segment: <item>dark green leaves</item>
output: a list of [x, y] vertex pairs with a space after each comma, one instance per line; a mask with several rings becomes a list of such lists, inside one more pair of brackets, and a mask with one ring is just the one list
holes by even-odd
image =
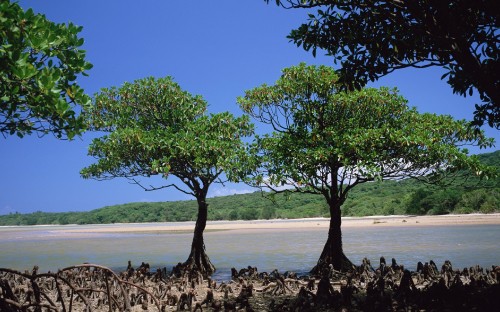
[[[409, 67], [423, 68], [433, 66], [443, 67], [448, 72], [441, 77], [446, 80], [454, 92], [463, 96], [471, 95], [477, 91], [482, 102], [474, 114], [474, 124], [481, 127], [486, 121], [490, 126], [498, 128], [500, 124], [500, 93], [498, 89], [500, 78], [499, 61], [500, 51], [498, 43], [498, 2], [493, 0], [475, 1], [452, 0], [432, 1], [415, 0], [411, 1], [341, 1], [288, 0], [276, 2], [283, 6], [306, 9], [309, 17], [307, 21], [290, 32], [288, 38], [297, 45], [314, 54], [321, 49], [334, 58], [334, 63], [342, 65], [339, 72], [342, 87], [350, 90], [363, 88], [367, 82], [376, 80], [398, 69]], [[312, 8], [317, 8], [315, 14], [310, 13]]]
[[82, 28], [71, 24], [56, 24], [46, 19], [44, 15], [36, 14], [30, 9], [23, 11], [18, 4], [0, 0], [0, 134], [5, 135], [17, 135], [21, 137], [35, 132], [39, 135], [51, 133], [60, 138], [64, 137], [71, 138], [85, 130], [83, 118], [77, 115], [80, 106], [84, 107], [90, 104], [90, 99], [83, 91], [76, 82], [77, 76], [92, 68], [91, 64], [85, 61], [85, 52], [79, 49], [84, 39], [77, 37]]

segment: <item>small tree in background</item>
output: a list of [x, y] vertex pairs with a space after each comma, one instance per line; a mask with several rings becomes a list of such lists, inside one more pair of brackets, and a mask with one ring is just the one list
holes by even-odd
[[76, 82], [77, 76], [83, 74], [93, 66], [85, 60], [85, 51], [79, 49], [85, 41], [77, 35], [83, 28], [71, 24], [57, 24], [47, 20], [44, 15], [36, 14], [29, 8], [26, 12], [16, 3], [5, 0], [0, 0], [0, 134], [5, 137], [9, 135], [25, 136], [34, 132], [41, 136], [51, 132], [58, 138], [66, 137], [71, 139], [85, 130], [85, 124], [83, 118], [78, 115], [79, 107], [89, 105], [91, 101]]
[[[198, 213], [190, 255], [183, 266], [191, 270], [198, 270], [205, 276], [210, 275], [215, 269], [205, 251], [203, 233], [206, 225], [208, 205], [206, 199], [210, 186], [214, 183], [223, 183], [223, 176], [233, 179], [246, 153], [242, 137], [252, 135], [253, 127], [246, 116], [236, 118], [229, 113], [205, 115], [207, 104], [200, 96], [193, 96], [183, 90], [169, 77], [159, 79], [148, 78], [125, 84], [119, 88], [104, 89], [96, 95], [93, 105], [87, 114], [92, 129], [110, 133], [93, 140], [89, 148], [89, 155], [96, 157], [98, 162], [83, 169], [81, 173], [84, 178], [92, 178], [104, 180], [122, 177], [130, 179], [147, 190], [153, 190], [171, 187], [196, 198], [198, 205]], [[159, 187], [145, 186], [136, 178], [160, 175], [171, 183]], [[181, 181], [172, 181], [172, 176], [177, 178]]]
[[308, 22], [293, 30], [288, 37], [297, 45], [315, 54], [318, 48], [332, 56], [335, 63], [341, 63], [340, 80], [350, 88], [361, 88], [369, 81], [374, 81], [396, 70], [409, 67], [417, 68], [440, 67], [447, 71], [441, 78], [446, 80], [454, 92], [463, 96], [472, 95], [473, 89], [477, 91], [482, 103], [475, 106], [474, 123], [479, 127], [486, 121], [491, 127], [500, 128], [500, 53], [498, 35], [498, 2], [494, 0], [423, 0], [401, 1], [356, 1], [276, 0], [276, 4], [290, 8], [309, 9], [317, 8], [316, 14], [310, 13]]
[[243, 110], [261, 122], [272, 125], [274, 133], [256, 138], [255, 146], [261, 165], [249, 182], [255, 186], [269, 188], [277, 192], [291, 191], [323, 195], [328, 205], [331, 218], [327, 241], [313, 273], [319, 273], [331, 264], [335, 270], [349, 270], [353, 265], [343, 253], [341, 227], [341, 208], [351, 190], [361, 183], [385, 179], [400, 179], [410, 177], [432, 183], [439, 181], [445, 174], [458, 173], [460, 169], [468, 168], [484, 176], [489, 174], [488, 168], [483, 166], [476, 157], [468, 156], [463, 146], [469, 144], [484, 147], [492, 145], [493, 141], [484, 137], [483, 133], [470, 128], [466, 121], [457, 121], [449, 116], [439, 116], [432, 114], [420, 114], [413, 108], [407, 107], [407, 101], [395, 91], [385, 88], [343, 92], [338, 90], [338, 76], [332, 68], [321, 66], [317, 67], [302, 64], [284, 70], [280, 79], [272, 86], [264, 85], [248, 91], [238, 101]]

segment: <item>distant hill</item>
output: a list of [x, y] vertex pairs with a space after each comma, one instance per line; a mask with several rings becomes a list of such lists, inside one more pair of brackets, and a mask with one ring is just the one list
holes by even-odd
[[[445, 188], [426, 186], [413, 180], [372, 182], [359, 185], [352, 190], [342, 209], [343, 216], [356, 216], [406, 214], [436, 214], [481, 212], [485, 213], [500, 212], [500, 177], [486, 183], [464, 183], [457, 181], [451, 186]], [[147, 222], [170, 222], [196, 220], [197, 205], [195, 200], [169, 202], [139, 202], [105, 207], [86, 212], [75, 212], [53, 213], [38, 212], [27, 214], [12, 213], [8, 215], [0, 216], [0, 225], [82, 224], [132, 223]], [[209, 207], [208, 220], [250, 220], [257, 219], [325, 217], [329, 216], [328, 208], [322, 196], [306, 194], [275, 195], [273, 202], [260, 192], [233, 195], [208, 199]], [[477, 155], [482, 162], [500, 168], [500, 151]]]
[[486, 164], [491, 166], [495, 166], [498, 168], [500, 168], [500, 150], [490, 153], [486, 153], [480, 154], [477, 155], [482, 162]]

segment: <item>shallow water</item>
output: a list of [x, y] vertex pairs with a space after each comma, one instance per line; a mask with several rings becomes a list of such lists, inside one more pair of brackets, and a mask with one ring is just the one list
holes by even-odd
[[[166, 267], [170, 270], [172, 266], [185, 260], [189, 253], [193, 233], [66, 233], [62, 236], [60, 230], [93, 228], [98, 226], [39, 226], [37, 227], [0, 227], [0, 266], [19, 270], [30, 269], [35, 265], [39, 266], [41, 272], [52, 270], [86, 262], [103, 265], [119, 270], [126, 268], [127, 260], [131, 260], [134, 266], [138, 266], [142, 261], [150, 263], [154, 267]], [[369, 258], [374, 266], [378, 264], [380, 256], [384, 256], [389, 263], [393, 256], [397, 262], [414, 271], [418, 261], [426, 262], [433, 259], [439, 267], [445, 260], [450, 260], [455, 268], [462, 268], [478, 264], [485, 267], [500, 264], [500, 225], [448, 225], [440, 226], [358, 228], [344, 228], [343, 233], [344, 252], [357, 265], [365, 257]], [[289, 270], [299, 272], [306, 272], [314, 266], [321, 252], [327, 236], [327, 230], [323, 228], [294, 230], [286, 229], [264, 230], [238, 230], [205, 232], [206, 248], [212, 262], [217, 268], [215, 279], [228, 279], [231, 266], [239, 269], [248, 265], [257, 266], [260, 271], [271, 271], [276, 268], [283, 272]], [[144, 224], [143, 227], [154, 226], [159, 224]], [[118, 227], [121, 225], [110, 225], [107, 227]]]

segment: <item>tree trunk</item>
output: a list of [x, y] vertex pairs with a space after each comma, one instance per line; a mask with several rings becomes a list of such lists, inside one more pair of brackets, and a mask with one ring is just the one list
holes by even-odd
[[340, 205], [333, 203], [335, 204], [330, 204], [330, 212], [331, 218], [329, 227], [328, 238], [317, 264], [311, 271], [312, 274], [318, 275], [322, 275], [325, 269], [329, 269], [331, 264], [336, 271], [348, 271], [353, 269], [354, 267], [352, 263], [345, 255], [343, 251], [342, 243], [341, 220], [341, 214]]
[[203, 233], [205, 229], [207, 220], [208, 209], [208, 205], [205, 198], [198, 198], [198, 214], [194, 232], [190, 255], [186, 261], [183, 265], [186, 268], [191, 271], [199, 271], [204, 277], [208, 277], [215, 271], [215, 267], [211, 262], [205, 250], [205, 246], [203, 237]]

